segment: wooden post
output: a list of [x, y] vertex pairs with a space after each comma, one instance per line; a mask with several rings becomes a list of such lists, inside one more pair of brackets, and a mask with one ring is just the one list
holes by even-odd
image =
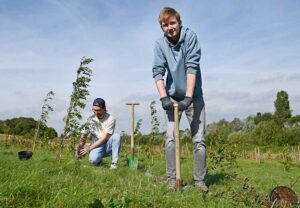
[[177, 190], [181, 190], [181, 175], [180, 158], [180, 148], [179, 131], [179, 116], [178, 105], [176, 102], [174, 105], [174, 117], [175, 133], [174, 131], [175, 137], [175, 145], [176, 163], [176, 186]]

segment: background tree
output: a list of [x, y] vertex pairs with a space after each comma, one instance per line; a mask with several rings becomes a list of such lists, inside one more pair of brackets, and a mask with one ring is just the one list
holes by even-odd
[[239, 131], [243, 129], [243, 122], [238, 118], [234, 118], [232, 122], [231, 123], [232, 129], [235, 131]]
[[249, 116], [245, 119], [243, 119], [243, 126], [242, 131], [246, 133], [248, 133], [252, 131], [255, 127], [255, 124], [253, 116]]
[[274, 103], [275, 109], [275, 114], [274, 112], [275, 120], [281, 127], [290, 117], [291, 119], [291, 113], [290, 106], [289, 102], [288, 93], [284, 91], [280, 91], [277, 93], [277, 97]]
[[255, 117], [254, 116], [254, 121], [256, 125], [260, 123], [262, 121], [269, 121], [274, 120], [274, 118], [273, 114], [268, 112], [266, 113], [261, 114], [259, 111]]
[[[0, 122], [0, 133], [12, 135], [17, 135], [24, 136], [29, 138], [33, 138], [36, 131], [37, 125], [38, 122], [32, 118], [20, 117], [19, 118], [15, 118], [4, 120]], [[46, 125], [42, 125], [40, 130], [40, 134], [39, 134], [42, 138], [46, 133], [50, 139], [57, 137], [57, 133], [54, 128], [48, 127]]]
[[258, 124], [252, 131], [251, 133], [251, 137], [252, 143], [258, 145], [262, 146], [273, 145], [278, 145], [282, 142], [280, 141], [282, 138], [282, 130], [278, 124], [273, 120], [269, 121], [263, 121]]
[[213, 122], [212, 124], [208, 125], [206, 133], [206, 141], [209, 146], [214, 146], [220, 144], [224, 144], [228, 142], [228, 136], [232, 131], [230, 123], [224, 119], [221, 119], [221, 120], [217, 122]]
[[296, 115], [296, 116], [291, 117], [289, 120], [290, 123], [295, 126], [300, 128], [300, 115]]

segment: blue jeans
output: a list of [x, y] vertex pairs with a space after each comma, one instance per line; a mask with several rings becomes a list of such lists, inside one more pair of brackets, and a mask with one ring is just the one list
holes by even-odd
[[93, 149], [89, 154], [89, 158], [90, 162], [96, 165], [100, 164], [101, 161], [103, 157], [112, 156], [112, 163], [118, 164], [118, 156], [120, 151], [121, 145], [121, 138], [119, 134], [113, 134], [108, 140], [108, 141], [97, 148]]

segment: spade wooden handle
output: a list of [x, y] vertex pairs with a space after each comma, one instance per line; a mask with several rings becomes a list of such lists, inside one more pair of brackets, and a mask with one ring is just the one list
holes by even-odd
[[126, 103], [126, 105], [140, 105], [140, 103], [136, 102], [130, 102]]
[[175, 130], [174, 135], [175, 133], [175, 145], [176, 163], [176, 186], [177, 190], [180, 190], [181, 188], [181, 175], [180, 158], [180, 148], [179, 131], [179, 115], [178, 104], [176, 103], [172, 106], [174, 106], [174, 114]]
[[131, 154], [133, 157], [134, 153], [134, 107], [135, 105], [139, 105], [139, 103], [135, 102], [129, 102], [125, 104], [127, 105], [131, 105]]

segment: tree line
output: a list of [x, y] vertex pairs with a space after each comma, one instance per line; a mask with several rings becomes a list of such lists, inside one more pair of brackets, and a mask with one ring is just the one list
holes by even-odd
[[[284, 91], [279, 91], [274, 102], [274, 112], [267, 112], [263, 113], [259, 112], [255, 115], [251, 115], [244, 119], [235, 118], [231, 121], [227, 121], [224, 119], [212, 123], [207, 126], [206, 137], [207, 145], [212, 146], [223, 144], [249, 145], [272, 146], [297, 145], [300, 144], [300, 115], [293, 116], [290, 108], [288, 92]], [[20, 117], [18, 118], [8, 119], [0, 122], [0, 134], [22, 135], [31, 138], [33, 137], [39, 122], [31, 118]], [[138, 121], [134, 132], [137, 140], [140, 144], [152, 142], [159, 143], [163, 142], [165, 132], [159, 132], [160, 123], [157, 117], [156, 103], [153, 100], [150, 105], [151, 119], [151, 125], [152, 127], [150, 135], [145, 135], [141, 134], [140, 130], [142, 123], [141, 119]], [[57, 137], [57, 133], [54, 128], [48, 127], [45, 123], [47, 122], [42, 122], [38, 136], [39, 138], [50, 139]], [[190, 136], [189, 128], [180, 132], [181, 137], [183, 142], [190, 142]], [[128, 136], [123, 132], [124, 137]]]
[[[292, 111], [290, 108], [288, 92], [282, 90], [282, 91], [277, 92], [277, 96], [274, 102], [274, 107], [275, 109], [273, 113], [269, 112], [263, 113], [259, 112], [255, 115], [251, 115], [244, 119], [235, 118], [231, 121], [227, 121], [224, 119], [219, 120], [218, 122], [214, 122], [208, 125], [206, 131], [206, 142], [208, 146], [216, 146], [224, 144], [232, 144], [245, 147], [248, 145], [272, 146], [296, 145], [300, 144], [300, 115], [292, 116]], [[141, 120], [139, 120], [135, 133], [138, 143], [147, 144], [151, 142], [159, 143], [163, 142], [165, 132], [160, 132], [158, 131], [160, 123], [156, 114], [155, 101], [153, 101], [150, 106], [151, 116], [151, 125], [152, 127], [150, 135], [143, 135], [138, 131], [141, 126]], [[180, 136], [182, 143], [191, 142], [191, 136], [189, 128], [184, 130], [180, 130]]]
[[207, 137], [206, 137], [208, 145], [216, 145], [216, 142], [220, 142], [244, 145], [250, 144], [264, 146], [274, 146], [295, 145], [300, 144], [300, 115], [292, 116], [292, 111], [290, 108], [288, 92], [283, 91], [279, 91], [274, 102], [274, 113], [268, 112], [264, 113], [258, 112], [253, 116], [249, 116], [245, 119], [242, 120], [237, 117], [230, 122], [223, 119], [208, 125], [207, 132]]
[[[20, 118], [14, 118], [1, 121], [0, 122], [0, 133], [2, 134], [15, 135], [21, 135], [29, 138], [33, 138], [36, 132], [36, 129], [38, 125], [38, 121], [37, 121], [32, 118], [22, 117], [18, 117]], [[49, 127], [43, 123], [40, 125], [39, 138], [50, 139], [52, 139], [58, 136], [58, 135], [55, 129], [51, 127]]]

